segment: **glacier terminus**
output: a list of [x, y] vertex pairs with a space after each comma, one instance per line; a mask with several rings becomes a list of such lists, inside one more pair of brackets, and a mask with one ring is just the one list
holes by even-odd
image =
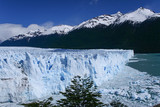
[[1, 47], [0, 50], [0, 91], [1, 93], [0, 98], [0, 102], [22, 102], [39, 98], [49, 95], [53, 93], [58, 93], [59, 91], [63, 91], [73, 77], [77, 75], [84, 76], [84, 75], [89, 76], [93, 79], [95, 84], [99, 86], [103, 82], [111, 78], [119, 72], [123, 72], [122, 71], [126, 63], [133, 55], [133, 50], [102, 50], [104, 49], [96, 50], [76, 50], [54, 49], [47, 49], [29, 48], [25, 48], [27, 47], [21, 48]]
[[94, 84], [98, 86], [98, 90], [102, 93], [102, 101], [106, 103], [116, 99], [121, 101], [128, 105], [136, 106], [151, 106], [157, 104], [160, 100], [159, 96], [160, 94], [160, 88], [157, 84], [159, 83], [160, 79], [151, 76], [146, 73], [140, 72], [126, 65], [129, 61], [134, 55], [133, 50], [117, 50], [95, 49], [83, 50], [61, 49], [46, 49], [40, 48], [18, 47], [1, 47], [0, 50], [0, 104], [9, 103], [22, 103], [52, 96], [54, 96], [54, 100], [56, 100], [56, 95], [58, 95], [60, 91], [64, 91], [66, 87], [70, 84], [71, 79], [75, 76], [79, 75], [83, 77], [88, 76], [92, 78], [94, 82]]

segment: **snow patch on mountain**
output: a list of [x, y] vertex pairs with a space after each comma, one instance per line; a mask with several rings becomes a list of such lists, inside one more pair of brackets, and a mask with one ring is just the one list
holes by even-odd
[[90, 20], [83, 22], [74, 28], [74, 29], [87, 28], [93, 28], [97, 26], [98, 25], [104, 25], [109, 26], [109, 25], [114, 23], [117, 19], [118, 18], [122, 16], [122, 13], [120, 12], [115, 13], [117, 14], [107, 15], [103, 15], [93, 18]]
[[14, 41], [22, 39], [28, 37], [33, 37], [45, 35], [54, 34], [56, 33], [61, 35], [62, 34], [66, 34], [73, 29], [73, 27], [68, 25], [61, 25], [57, 26], [54, 26], [50, 28], [40, 27], [42, 26], [38, 27], [37, 28], [36, 30], [35, 27], [37, 26], [29, 26], [27, 30], [29, 32], [26, 32], [19, 34], [16, 36], [11, 37], [9, 40], [13, 40]]
[[148, 9], [142, 8], [142, 7], [133, 12], [129, 13], [128, 13], [122, 16], [118, 19], [118, 23], [122, 23], [126, 21], [132, 21], [134, 23], [142, 22], [149, 18], [153, 17], [155, 14], [154, 12]]
[[29, 37], [33, 37], [43, 35], [56, 34], [54, 33], [61, 34], [66, 34], [73, 29], [73, 27], [68, 25], [60, 25], [58, 26], [54, 26], [48, 29], [43, 27], [41, 29], [31, 30], [25, 34], [21, 34]]
[[48, 34], [55, 34], [53, 33], [62, 34], [66, 34], [73, 29], [73, 26], [65, 25], [58, 25], [60, 26], [55, 26], [49, 29], [44, 32], [43, 31], [43, 35]]
[[104, 25], [108, 26], [114, 24], [118, 24], [122, 23], [126, 21], [129, 21], [133, 23], [133, 24], [138, 23], [144, 22], [145, 20], [155, 17], [160, 17], [160, 14], [159, 13], [155, 13], [152, 11], [148, 9], [141, 7], [134, 11], [129, 13], [123, 14], [120, 12], [115, 13], [117, 14], [107, 15], [102, 15], [91, 19], [83, 22], [74, 28], [74, 29], [87, 28], [93, 28], [99, 25]]

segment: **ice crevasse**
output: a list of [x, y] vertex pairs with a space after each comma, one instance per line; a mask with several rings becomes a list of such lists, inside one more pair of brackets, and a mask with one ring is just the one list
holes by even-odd
[[1, 47], [0, 50], [0, 102], [23, 102], [35, 99], [44, 97], [64, 90], [67, 85], [69, 85], [72, 78], [77, 75], [84, 76], [89, 76], [93, 79], [94, 83], [98, 86], [105, 81], [114, 77], [118, 72], [122, 72], [125, 65], [128, 61], [135, 53], [131, 50], [107, 50], [103, 49], [89, 50], [76, 50], [54, 49], [50, 49], [30, 48], [24, 47], [20, 48], [16, 47]]

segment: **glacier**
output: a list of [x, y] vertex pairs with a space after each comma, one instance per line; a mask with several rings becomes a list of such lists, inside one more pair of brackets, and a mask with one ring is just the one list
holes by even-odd
[[108, 103], [113, 101], [114, 100], [118, 101], [117, 100], [121, 102], [129, 107], [152, 107], [158, 104], [159, 104], [160, 100], [160, 78], [155, 76], [152, 76], [148, 74], [145, 72], [141, 72], [137, 70], [126, 65], [124, 68], [124, 72], [121, 72], [116, 75], [115, 76], [115, 77], [110, 80], [103, 83], [101, 84], [103, 85], [99, 86], [99, 90], [101, 91], [102, 95], [102, 100], [104, 103]]
[[58, 49], [42, 49], [38, 48], [20, 47], [0, 47], [0, 103], [16, 102], [20, 102], [20, 103], [53, 95], [59, 93], [59, 91], [64, 91], [65, 87], [69, 85], [72, 78], [77, 75], [84, 76], [90, 76], [93, 80], [95, 85], [100, 86], [106, 81], [111, 79], [120, 72], [124, 70], [125, 65], [134, 54], [133, 50], [110, 50], [100, 49], [80, 50]]

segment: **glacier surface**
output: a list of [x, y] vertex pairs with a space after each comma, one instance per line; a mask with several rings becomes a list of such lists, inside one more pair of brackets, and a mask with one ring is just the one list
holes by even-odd
[[64, 90], [66, 86], [70, 84], [70, 80], [76, 75], [85, 76], [89, 76], [93, 79], [94, 83], [98, 86], [102, 85], [102, 83], [111, 79], [120, 72], [124, 71], [123, 70], [125, 65], [134, 54], [132, 50], [105, 50], [101, 49], [95, 50], [74, 50], [52, 49], [28, 48], [26, 47], [1, 47], [0, 50], [0, 103], [17, 102], [23, 102], [45, 97], [50, 96]]
[[101, 91], [102, 95], [102, 99], [101, 99], [104, 103], [108, 103], [114, 101], [112, 100], [117, 100], [123, 103], [129, 107], [152, 107], [158, 104], [159, 104], [160, 100], [160, 78], [158, 77], [152, 76], [148, 74], [145, 72], [141, 72], [128, 66], [125, 66], [124, 68], [124, 72], [121, 72], [114, 76], [116, 77], [110, 80], [103, 83], [101, 84], [103, 85], [99, 86], [99, 90]]

